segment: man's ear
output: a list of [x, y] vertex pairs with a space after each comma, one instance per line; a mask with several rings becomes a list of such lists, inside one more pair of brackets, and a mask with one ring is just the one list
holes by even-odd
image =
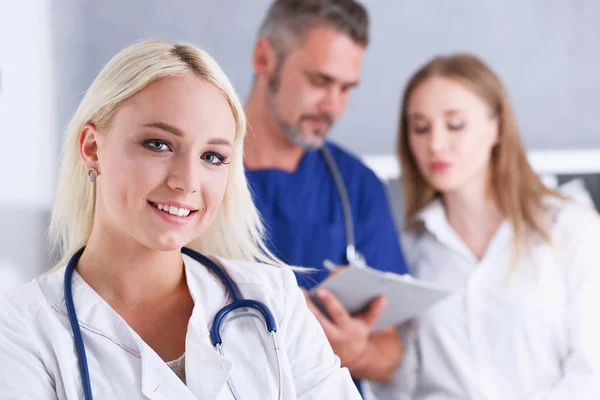
[[277, 67], [278, 59], [276, 52], [268, 38], [262, 37], [257, 42], [254, 48], [252, 58], [252, 62], [256, 75], [260, 77], [269, 77], [274, 73]]

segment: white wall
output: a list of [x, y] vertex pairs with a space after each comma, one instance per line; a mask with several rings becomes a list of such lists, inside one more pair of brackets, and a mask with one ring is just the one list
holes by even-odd
[[51, 0], [26, 0], [16, 1], [0, 0], [0, 230], [0, 292], [13, 284], [30, 279], [49, 267], [44, 249], [48, 212], [54, 195], [58, 142], [54, 83], [53, 42], [51, 24]]
[[[600, 100], [600, 53], [597, 40], [600, 36], [600, 2], [596, 0], [424, 0], [361, 0], [370, 13], [372, 41], [366, 53], [361, 83], [351, 97], [345, 114], [335, 125], [331, 136], [357, 154], [391, 154], [395, 143], [400, 96], [407, 79], [420, 65], [436, 54], [463, 51], [473, 52], [487, 61], [505, 82], [515, 109], [526, 145], [531, 150], [600, 147], [600, 115], [597, 111]], [[57, 25], [56, 29], [59, 57], [65, 66], [61, 72], [61, 98], [59, 114], [64, 125], [72, 113], [79, 97], [103, 65], [119, 50], [133, 41], [149, 37], [191, 41], [206, 49], [221, 65], [243, 98], [249, 93], [252, 74], [250, 58], [258, 27], [271, 0], [113, 0], [91, 1], [62, 0], [56, 2]]]
[[0, 136], [2, 140], [0, 148], [0, 181], [2, 185], [0, 192], [0, 206], [5, 208], [10, 206], [44, 208], [50, 205], [54, 191], [56, 167], [57, 139], [55, 112], [54, 74], [52, 58], [52, 43], [50, 10], [51, 0], [30, 0], [12, 1], [0, 0]]

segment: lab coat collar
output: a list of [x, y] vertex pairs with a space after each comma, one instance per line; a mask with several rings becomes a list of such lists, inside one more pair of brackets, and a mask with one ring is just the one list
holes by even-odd
[[193, 326], [191, 326], [186, 337], [186, 357], [185, 361], [186, 375], [186, 384], [198, 399], [216, 399], [226, 383], [232, 368], [232, 363], [227, 360], [219, 354], [211, 344], [207, 342]]
[[[222, 283], [206, 268], [188, 256], [183, 255], [186, 277], [191, 295], [195, 304], [188, 326], [185, 355], [186, 385], [184, 385], [157, 354], [138, 337], [139, 346], [142, 351], [142, 390], [145, 396], [151, 399], [165, 399], [169, 398], [186, 399], [212, 400], [217, 399], [227, 381], [233, 364], [220, 355], [209, 341], [209, 316], [205, 313], [206, 309], [218, 309], [222, 307], [228, 298], [220, 298], [215, 294], [224, 292]], [[218, 287], [222, 289], [213, 290]]]
[[[81, 329], [101, 336], [135, 357], [140, 358], [140, 351], [138, 343], [133, 335], [133, 331], [127, 324], [81, 277], [75, 269], [72, 276], [72, 293], [75, 310]], [[52, 274], [40, 279], [40, 288], [45, 294], [54, 309], [65, 317], [63, 324], [67, 329], [71, 330], [64, 294], [64, 287], [63, 283], [65, 268], [64, 266]]]
[[206, 341], [205, 337], [190, 324], [186, 338], [186, 353], [185, 357], [186, 385], [174, 374], [162, 359], [148, 346], [140, 340], [142, 367], [142, 392], [148, 398], [154, 400], [175, 398], [185, 400], [216, 400], [226, 383], [232, 366], [230, 362], [217, 353], [213, 347]]
[[[226, 383], [233, 364], [218, 353], [210, 341], [209, 330], [212, 324], [213, 315], [207, 315], [205, 310], [219, 310], [229, 302], [229, 295], [219, 296], [218, 294], [226, 293], [224, 286], [220, 280], [210, 272], [210, 270], [187, 255], [183, 255], [188, 286], [195, 304], [200, 305], [194, 307], [186, 338], [186, 356], [185, 360], [186, 384], [198, 399], [216, 399]], [[220, 259], [214, 258], [212, 259], [223, 268], [223, 264]]]
[[186, 277], [191, 295], [195, 304], [188, 326], [185, 355], [186, 385], [174, 374], [166, 364], [139, 336], [135, 334], [141, 352], [142, 366], [142, 391], [144, 395], [153, 400], [174, 398], [181, 399], [216, 400], [226, 383], [233, 364], [220, 355], [209, 341], [209, 331], [210, 323], [205, 309], [220, 309], [228, 299], [219, 298], [216, 293], [223, 293], [223, 289], [217, 290], [212, 289], [223, 285], [209, 270], [188, 256], [183, 255]]
[[[214, 295], [217, 293], [223, 293], [223, 289], [215, 290], [221, 283], [208, 269], [189, 257], [184, 255], [185, 272], [191, 294], [195, 304], [190, 320], [186, 337], [186, 355], [185, 359], [186, 377], [186, 385], [174, 374], [166, 364], [116, 312], [74, 271], [72, 281], [72, 290], [75, 309], [80, 326], [87, 331], [101, 336], [135, 357], [141, 358], [142, 371], [142, 393], [150, 399], [165, 399], [170, 398], [211, 400], [217, 398], [227, 381], [232, 364], [218, 353], [209, 340], [209, 324], [205, 309], [220, 309], [228, 299]], [[54, 310], [65, 316], [64, 325], [70, 330], [62, 283], [65, 267], [41, 279], [40, 286], [53, 305]], [[208, 301], [215, 304], [204, 304]]]

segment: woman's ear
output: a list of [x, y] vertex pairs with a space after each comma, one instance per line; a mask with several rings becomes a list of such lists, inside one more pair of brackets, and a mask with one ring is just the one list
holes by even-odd
[[96, 127], [90, 124], [86, 124], [83, 128], [80, 134], [79, 143], [79, 149], [81, 157], [86, 169], [95, 168], [99, 171], [98, 160], [98, 145], [97, 141], [98, 137], [98, 133]]
[[490, 128], [493, 139], [492, 144], [494, 146], [497, 146], [500, 141], [501, 128], [500, 130], [501, 123], [500, 118], [496, 117], [491, 120], [491, 126]]

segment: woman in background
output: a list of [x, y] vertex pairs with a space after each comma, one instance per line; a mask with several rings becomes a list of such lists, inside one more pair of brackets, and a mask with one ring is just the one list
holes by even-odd
[[600, 219], [594, 211], [569, 201], [545, 187], [529, 165], [507, 94], [497, 76], [483, 62], [471, 55], [453, 55], [448, 57], [437, 57], [422, 67], [410, 80], [404, 94], [399, 127], [399, 147], [408, 236], [405, 241], [409, 265], [414, 276], [451, 289], [454, 294], [429, 310], [415, 324], [414, 339], [406, 344], [416, 363], [405, 360], [401, 374], [412, 375], [412, 384], [403, 389], [416, 399], [600, 399], [600, 320], [597, 309], [600, 302]]

